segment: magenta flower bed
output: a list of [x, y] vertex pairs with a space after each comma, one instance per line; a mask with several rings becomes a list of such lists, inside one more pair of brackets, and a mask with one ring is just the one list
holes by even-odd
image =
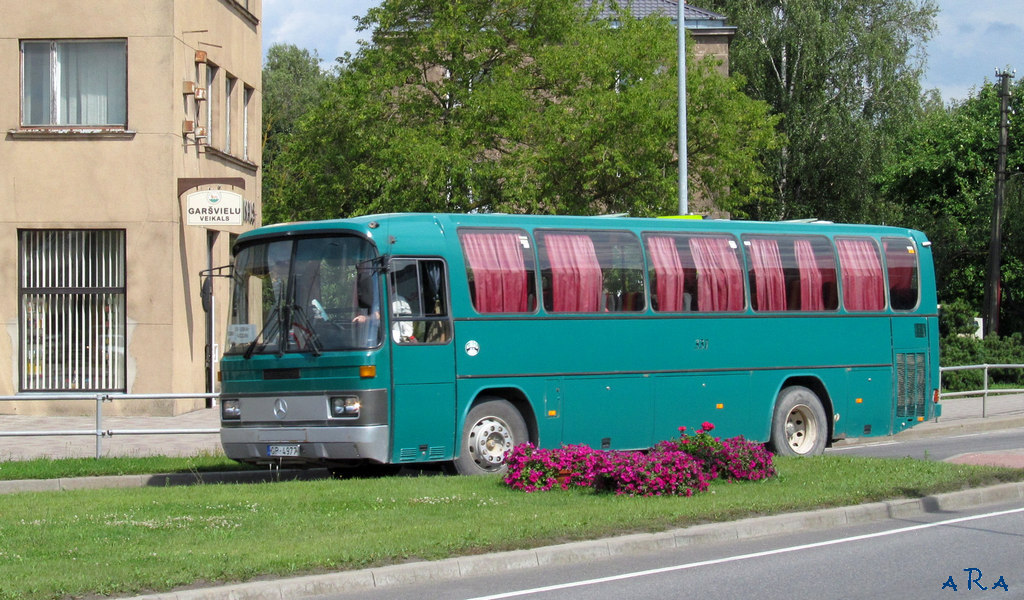
[[506, 457], [507, 471], [503, 482], [514, 489], [530, 492], [577, 486], [624, 495], [650, 496], [663, 495], [678, 495], [689, 496], [706, 490], [714, 479], [755, 481], [774, 476], [773, 455], [760, 444], [749, 442], [741, 436], [722, 440], [709, 434], [715, 427], [710, 423], [704, 423], [694, 436], [687, 436], [685, 427], [680, 427], [680, 438], [662, 442], [650, 450], [630, 452], [596, 450], [584, 445], [574, 445], [553, 449], [539, 449], [530, 444], [517, 445]]

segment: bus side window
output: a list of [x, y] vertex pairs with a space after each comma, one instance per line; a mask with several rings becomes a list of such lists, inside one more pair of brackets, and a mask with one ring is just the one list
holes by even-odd
[[443, 261], [436, 259], [395, 259], [393, 263], [391, 277], [391, 333], [394, 343], [411, 344], [447, 343], [451, 337], [451, 325], [448, 308], [447, 280]]
[[675, 312], [695, 310], [703, 312], [738, 312], [743, 310], [745, 305], [744, 291], [745, 286], [738, 245], [733, 237], [726, 235], [698, 235], [667, 233], [647, 233], [645, 237], [651, 269], [653, 303], [657, 312]]
[[756, 311], [815, 311], [836, 310], [838, 299], [836, 292], [835, 261], [830, 242], [824, 237], [808, 237], [751, 235], [742, 237], [748, 256], [748, 277], [751, 293], [752, 308]]
[[459, 235], [467, 270], [467, 280], [473, 307], [480, 313], [530, 313], [536, 310], [536, 282], [533, 251], [526, 231], [517, 230], [482, 229], [478, 230], [460, 230]]
[[839, 255], [843, 302], [845, 310], [858, 312], [871, 311], [882, 311], [885, 307], [884, 277], [877, 245], [873, 239], [866, 237], [860, 238], [836, 238], [835, 243]]
[[888, 281], [890, 305], [893, 310], [912, 310], [917, 306], [919, 298], [919, 278], [918, 257], [913, 239], [905, 238], [883, 238]]
[[614, 231], [549, 230], [536, 232], [541, 270], [545, 310], [556, 313], [569, 312], [590, 313], [639, 312], [645, 309], [645, 290], [642, 249], [636, 236], [630, 232]]

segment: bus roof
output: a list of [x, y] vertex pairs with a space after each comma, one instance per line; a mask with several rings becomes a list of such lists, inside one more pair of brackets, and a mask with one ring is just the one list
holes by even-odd
[[239, 242], [244, 242], [256, 237], [326, 233], [344, 230], [356, 231], [372, 240], [387, 231], [387, 235], [414, 234], [423, 235], [425, 225], [443, 234], [461, 227], [506, 227], [530, 230], [569, 228], [642, 231], [724, 232], [738, 234], [772, 233], [776, 234], [859, 235], [889, 236], [896, 235], [914, 238], [922, 243], [928, 240], [923, 233], [911, 229], [880, 225], [844, 224], [813, 220], [777, 221], [753, 221], [710, 219], [641, 218], [617, 216], [521, 215], [498, 213], [450, 214], [419, 213], [391, 213], [360, 216], [346, 219], [284, 223], [263, 226], [240, 235]]

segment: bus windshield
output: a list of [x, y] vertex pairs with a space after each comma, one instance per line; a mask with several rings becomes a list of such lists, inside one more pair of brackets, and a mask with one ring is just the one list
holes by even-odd
[[228, 329], [227, 354], [240, 354], [247, 358], [255, 354], [311, 353], [316, 355], [329, 350], [362, 350], [380, 346], [380, 310], [379, 263], [374, 245], [363, 238], [345, 235], [266, 240], [244, 246], [237, 251], [233, 264], [232, 279], [231, 319]]

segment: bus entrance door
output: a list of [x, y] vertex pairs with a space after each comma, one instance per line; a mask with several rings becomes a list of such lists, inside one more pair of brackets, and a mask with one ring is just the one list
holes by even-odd
[[936, 386], [929, 379], [929, 366], [936, 357], [929, 356], [931, 346], [930, 342], [928, 317], [907, 316], [892, 318], [893, 353], [893, 382], [894, 404], [892, 433], [898, 433], [917, 422], [927, 417], [928, 390]]
[[392, 462], [426, 462], [452, 459], [455, 446], [455, 371], [452, 329], [448, 308], [447, 278], [443, 261], [436, 259], [403, 259], [394, 259], [389, 279], [389, 326], [387, 342], [391, 350], [391, 372], [393, 396], [391, 404], [392, 440]]

